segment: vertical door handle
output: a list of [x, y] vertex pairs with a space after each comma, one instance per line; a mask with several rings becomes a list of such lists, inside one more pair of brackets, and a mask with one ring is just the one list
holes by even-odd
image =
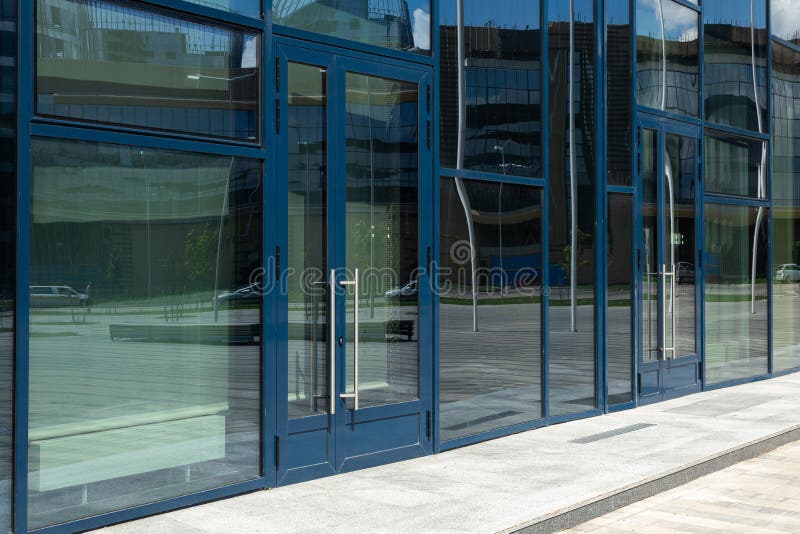
[[329, 411], [331, 415], [335, 415], [336, 397], [336, 374], [335, 370], [336, 366], [336, 354], [337, 350], [336, 337], [336, 327], [335, 316], [336, 300], [335, 296], [336, 292], [336, 273], [335, 269], [331, 269], [330, 274], [329, 322], [328, 326], [329, 336], [329, 344], [330, 358], [329, 362], [330, 368], [330, 402]]
[[354, 338], [353, 342], [354, 352], [354, 393], [344, 393], [340, 394], [340, 398], [345, 399], [352, 398], [354, 401], [354, 410], [359, 410], [359, 268], [354, 269], [354, 280], [350, 281], [341, 281], [339, 285], [346, 286], [353, 286], [354, 292]]
[[[662, 353], [664, 359], [670, 359], [675, 358], [676, 354], [675, 337], [676, 336], [675, 329], [676, 325], [675, 318], [675, 267], [673, 263], [672, 267], [672, 271], [667, 271], [667, 265], [662, 263]], [[671, 312], [671, 320], [672, 324], [671, 333], [671, 344], [667, 346], [667, 326], [668, 308]], [[669, 302], [667, 298], [667, 278], [671, 279], [670, 286]], [[667, 353], [672, 355], [668, 358]]]

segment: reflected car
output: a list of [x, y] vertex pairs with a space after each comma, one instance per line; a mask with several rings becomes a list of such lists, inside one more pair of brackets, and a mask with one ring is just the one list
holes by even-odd
[[87, 306], [90, 300], [86, 294], [80, 293], [68, 286], [30, 286], [30, 306], [42, 308], [47, 307], [58, 307]]
[[260, 304], [263, 296], [261, 290], [258, 285], [253, 284], [239, 288], [233, 291], [221, 294], [213, 299], [212, 305], [215, 309], [225, 305], [232, 306], [256, 306]]
[[782, 264], [777, 271], [775, 276], [775, 280], [781, 282], [800, 282], [800, 265], [794, 264]]
[[695, 284], [695, 267], [692, 263], [686, 262], [679, 262], [677, 268], [677, 280], [678, 284], [684, 284], [686, 283], [691, 284]]
[[385, 293], [384, 296], [389, 299], [406, 300], [416, 300], [418, 292], [417, 281], [411, 281], [404, 285], [390, 290]]

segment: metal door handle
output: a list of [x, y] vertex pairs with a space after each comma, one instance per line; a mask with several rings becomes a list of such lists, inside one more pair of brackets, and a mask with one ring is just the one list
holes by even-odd
[[353, 286], [354, 290], [354, 338], [353, 342], [354, 352], [354, 393], [344, 393], [340, 394], [340, 398], [345, 399], [354, 398], [354, 410], [359, 410], [359, 269], [354, 269], [354, 280], [348, 281], [343, 281], [339, 282], [341, 286]]
[[330, 370], [330, 402], [329, 411], [331, 415], [335, 415], [336, 397], [336, 375], [335, 371], [336, 365], [336, 331], [335, 312], [336, 302], [335, 293], [336, 295], [335, 286], [336, 274], [335, 269], [331, 269], [330, 274], [330, 290], [329, 307], [330, 307], [328, 328], [329, 334], [329, 342], [330, 358], [329, 362]]
[[[663, 315], [662, 320], [662, 352], [664, 359], [674, 359], [676, 355], [675, 336], [676, 336], [675, 329], [676, 325], [675, 318], [675, 266], [672, 264], [672, 271], [667, 271], [667, 264], [662, 264], [662, 311]], [[669, 299], [670, 303], [672, 327], [671, 330], [671, 345], [667, 347], [667, 317], [668, 313], [666, 293], [667, 287], [667, 277], [671, 278]], [[667, 353], [671, 353], [671, 357], [667, 358]]]

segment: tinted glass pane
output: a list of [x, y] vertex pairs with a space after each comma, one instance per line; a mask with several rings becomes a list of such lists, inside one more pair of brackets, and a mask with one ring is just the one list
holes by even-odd
[[260, 5], [262, 0], [187, 0], [189, 2], [204, 6], [231, 12], [257, 18], [261, 16], [261, 9]]
[[[549, 205], [550, 309], [550, 414], [557, 415], [589, 410], [595, 408], [595, 341], [594, 336], [595, 294], [596, 151], [595, 114], [595, 33], [593, 19], [594, 1], [576, 0], [574, 4], [574, 64], [570, 70], [570, 41], [569, 0], [558, 0], [549, 4], [549, 104], [548, 117], [550, 132], [549, 155], [550, 175]], [[570, 92], [570, 71], [574, 74]]]
[[608, 196], [608, 281], [607, 336], [609, 405], [618, 404], [632, 401], [633, 353], [633, 327], [632, 320], [634, 247], [632, 242], [633, 234], [633, 196], [613, 193]]
[[12, 456], [14, 353], [16, 270], [15, 242], [16, 238], [16, 194], [15, 190], [16, 146], [16, 45], [16, 2], [0, 1], [0, 100], [0, 532], [11, 532], [12, 476]]
[[430, 42], [431, 4], [429, 0], [272, 0], [273, 21], [278, 24], [321, 34], [383, 47], [427, 54], [430, 50]]
[[704, 43], [705, 77], [705, 106], [706, 120], [735, 127], [766, 133], [767, 81], [767, 49], [766, 6], [764, 0], [704, 0], [703, 7], [705, 39]]
[[632, 28], [630, 22], [630, 9], [628, 0], [606, 0], [607, 58], [607, 125], [608, 183], [615, 185], [632, 185], [631, 165], [632, 123], [632, 51], [631, 40]]
[[768, 177], [766, 144], [759, 141], [751, 141], [737, 137], [718, 135], [706, 136], [705, 171], [706, 181], [705, 190], [709, 192], [757, 198], [768, 198]]
[[443, 178], [441, 182], [440, 257], [440, 350], [441, 440], [448, 440], [538, 419], [542, 416], [541, 397], [541, 339], [542, 195], [539, 189], [525, 186]]
[[796, 44], [800, 44], [800, 18], [798, 18], [798, 7], [795, 0], [770, 0], [771, 19], [771, 32], [781, 38]]
[[643, 129], [641, 147], [642, 171], [642, 232], [641, 236], [642, 250], [642, 314], [643, 361], [647, 362], [659, 360], [661, 346], [658, 327], [659, 321], [658, 315], [660, 283], [659, 248], [661, 244], [658, 225], [658, 180], [660, 175], [658, 167], [658, 132], [648, 129]]
[[261, 162], [251, 160], [122, 146], [41, 139], [32, 140], [32, 184], [30, 358], [29, 526], [35, 528], [255, 478], [260, 473], [261, 289], [256, 283], [261, 259]]
[[768, 343], [768, 293], [767, 246], [769, 212], [764, 208], [707, 204], [705, 209], [705, 364], [708, 384], [767, 373]]
[[260, 36], [171, 16], [158, 11], [109, 0], [37, 0], [37, 110], [39, 114], [122, 125], [249, 140], [256, 140], [258, 135], [259, 56]]
[[[419, 398], [419, 289], [416, 284], [419, 261], [418, 229], [419, 225], [419, 158], [418, 141], [419, 93], [417, 84], [350, 73], [346, 76], [345, 114], [347, 186], [346, 191], [346, 262], [350, 280], [359, 269], [359, 381], [360, 408], [412, 400]], [[355, 366], [354, 343], [348, 343], [346, 365], [347, 392], [355, 392]], [[347, 340], [355, 338], [355, 293], [347, 294]]]
[[327, 303], [329, 299], [327, 265], [327, 96], [327, 70], [316, 67], [289, 62], [288, 67], [288, 192], [288, 230], [289, 242], [287, 258], [289, 272], [296, 272], [299, 283], [289, 283], [288, 288], [288, 300], [290, 312], [288, 378], [288, 417], [301, 417], [328, 411], [328, 386]]
[[459, 95], [457, 10], [455, 0], [446, 0], [442, 3], [440, 32], [441, 46], [441, 161], [444, 166], [531, 177], [542, 176], [541, 148], [541, 39], [538, 2], [523, 0], [503, 0], [491, 3], [478, 0], [467, 0], [464, 4], [464, 49], [466, 61], [463, 73], [465, 88], [463, 104], [464, 130], [459, 136], [459, 109], [462, 104]]
[[800, 301], [798, 294], [800, 279], [800, 53], [773, 42], [773, 122], [774, 126], [773, 157], [773, 273], [773, 347], [774, 369], [783, 370], [800, 366], [800, 353], [797, 349], [800, 344]]
[[637, 94], [638, 104], [670, 112], [693, 116], [699, 116], [699, 17], [696, 11], [668, 0], [636, 0]]

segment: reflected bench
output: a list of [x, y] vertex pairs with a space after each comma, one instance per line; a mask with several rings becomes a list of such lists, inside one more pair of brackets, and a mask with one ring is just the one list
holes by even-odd
[[31, 430], [29, 436], [29, 485], [32, 490], [40, 492], [86, 484], [224, 458], [226, 445], [226, 421], [227, 403], [215, 403], [205, 405], [82, 422], [53, 425], [40, 429]]
[[259, 345], [261, 337], [261, 324], [225, 325], [182, 325], [110, 324], [109, 329], [110, 336], [112, 341], [190, 344], [221, 345]]

